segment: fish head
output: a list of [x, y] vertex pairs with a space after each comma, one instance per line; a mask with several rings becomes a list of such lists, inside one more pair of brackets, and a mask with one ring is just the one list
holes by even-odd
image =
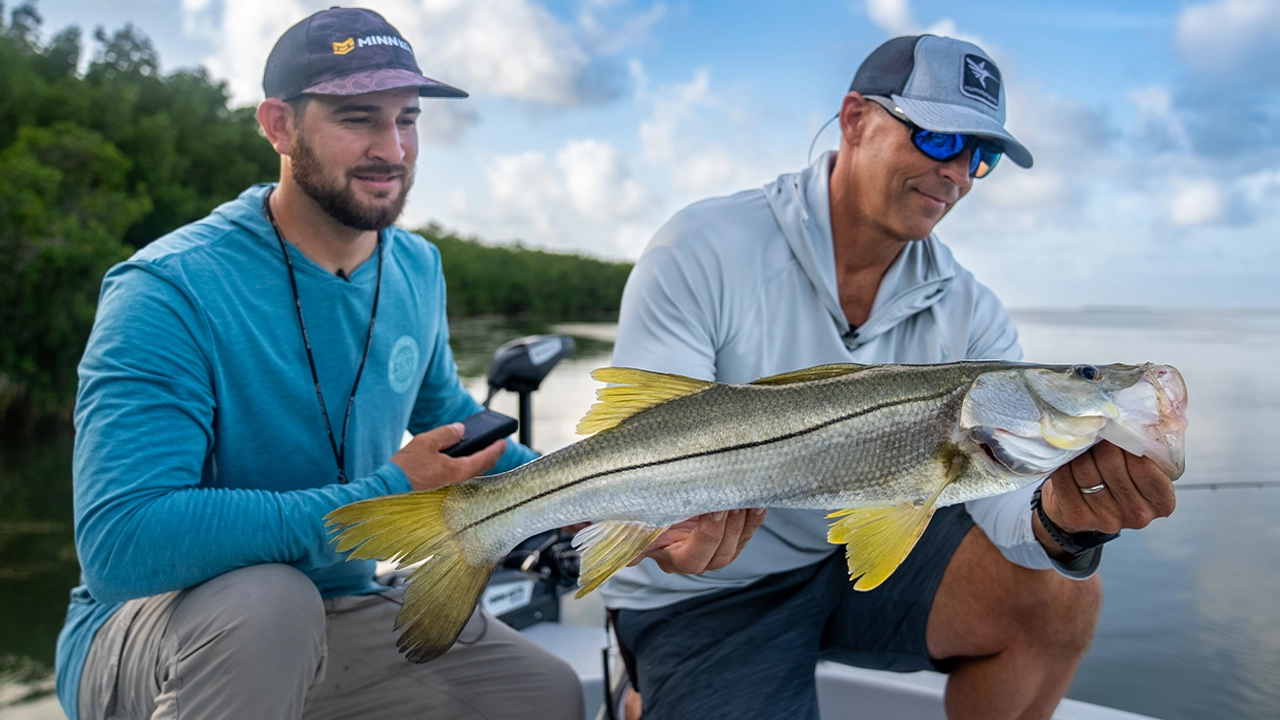
[[1058, 366], [1034, 365], [984, 373], [974, 381], [961, 409], [960, 433], [970, 442], [978, 445], [995, 471], [1025, 476], [1046, 475], [1077, 456], [1100, 440], [1107, 440], [1133, 454], [1148, 457], [1174, 480], [1182, 474], [1185, 464], [1183, 439], [1186, 423], [1187, 388], [1179, 372], [1171, 366], [1150, 364], [1138, 365], [1114, 364]]

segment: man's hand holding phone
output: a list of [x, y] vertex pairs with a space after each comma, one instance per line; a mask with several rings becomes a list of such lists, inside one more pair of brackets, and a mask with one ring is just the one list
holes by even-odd
[[472, 454], [453, 458], [444, 452], [461, 443], [468, 431], [464, 423], [452, 423], [417, 435], [392, 457], [392, 461], [404, 471], [414, 490], [427, 490], [441, 487], [480, 475], [493, 468], [506, 449], [506, 440], [498, 439]]

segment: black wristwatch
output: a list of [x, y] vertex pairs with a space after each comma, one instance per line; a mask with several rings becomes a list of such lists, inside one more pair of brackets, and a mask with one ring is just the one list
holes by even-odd
[[1041, 500], [1042, 483], [1034, 492], [1030, 503], [1046, 532], [1065, 552], [1078, 557], [1091, 550], [1119, 537], [1120, 533], [1105, 533], [1094, 531], [1085, 531], [1077, 533], [1069, 533], [1052, 522], [1043, 508]]

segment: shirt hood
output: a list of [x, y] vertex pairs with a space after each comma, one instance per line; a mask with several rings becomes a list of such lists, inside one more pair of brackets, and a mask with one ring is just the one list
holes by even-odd
[[840, 331], [849, 351], [869, 342], [910, 317], [929, 308], [941, 299], [957, 272], [956, 264], [949, 250], [932, 234], [926, 239], [909, 243], [889, 268], [882, 281], [867, 322], [857, 329], [850, 326], [840, 306], [836, 279], [829, 199], [829, 175], [836, 153], [827, 151], [810, 167], [799, 172], [784, 174], [764, 187], [765, 195], [779, 227], [793, 254]]
[[264, 202], [269, 193], [276, 187], [276, 183], [259, 183], [247, 188], [235, 199], [219, 205], [211, 214], [221, 216], [256, 236], [274, 241], [274, 231], [264, 211]]

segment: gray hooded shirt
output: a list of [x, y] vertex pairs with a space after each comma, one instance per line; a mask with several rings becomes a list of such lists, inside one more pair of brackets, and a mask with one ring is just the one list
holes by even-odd
[[[828, 196], [828, 180], [834, 153], [828, 153], [806, 170], [781, 176], [763, 188], [696, 203], [676, 214], [657, 233], [635, 267], [624, 292], [613, 364], [728, 383], [747, 383], [757, 378], [826, 363], [936, 363], [967, 359], [1022, 359], [1016, 329], [997, 298], [954, 260], [949, 249], [933, 236], [908, 245], [884, 275], [866, 324], [851, 329], [839, 304]], [[737, 559], [725, 568], [696, 576], [664, 573], [652, 559], [621, 571], [600, 590], [610, 608], [653, 609], [714, 591], [744, 586], [767, 575], [816, 563], [840, 548], [827, 542], [825, 510], [773, 509]], [[1033, 487], [965, 504], [977, 524], [1009, 561], [1032, 569], [1056, 568], [1068, 577], [1087, 577], [1096, 570], [1100, 552], [1066, 569], [1051, 560], [1033, 534], [1029, 501]]]

